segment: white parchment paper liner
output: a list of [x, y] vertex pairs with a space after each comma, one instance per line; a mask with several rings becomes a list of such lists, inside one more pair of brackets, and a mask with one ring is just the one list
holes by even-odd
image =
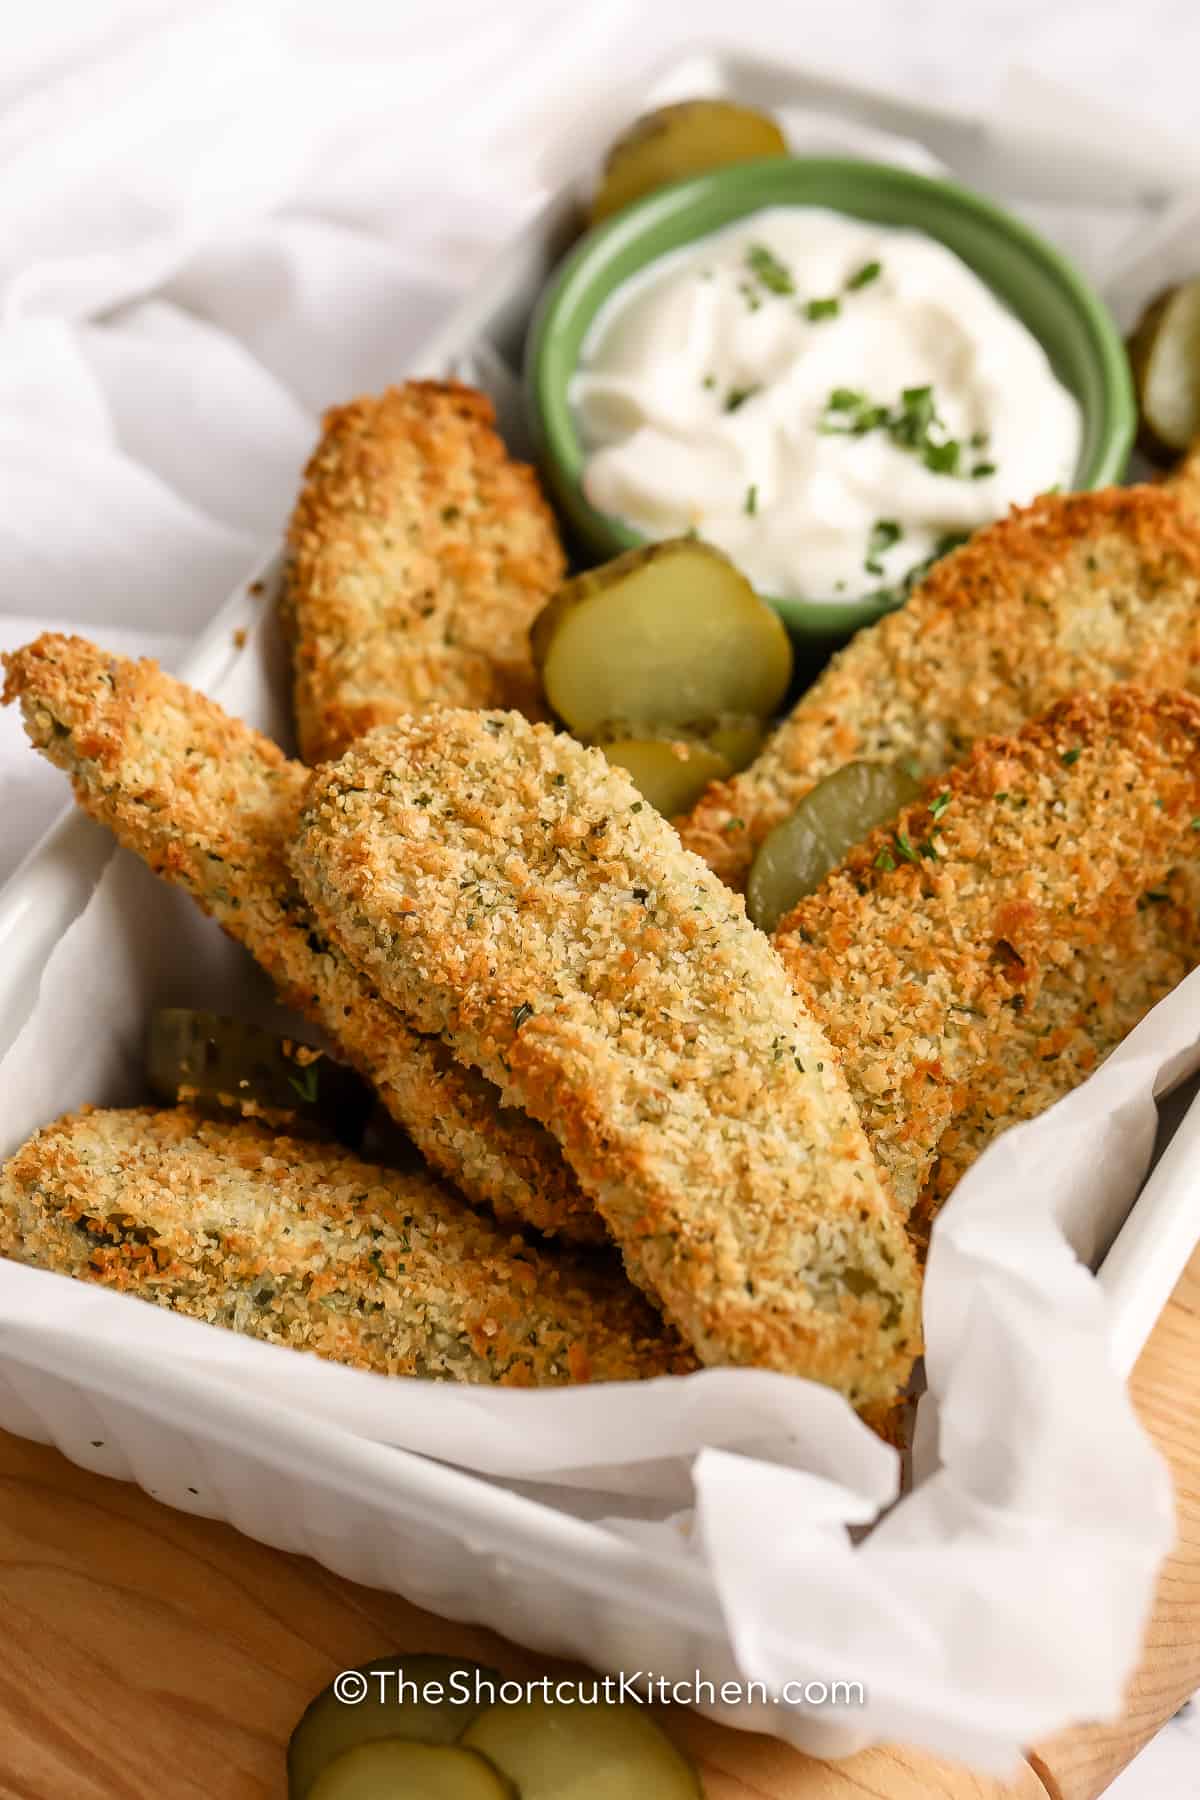
[[[709, 1572], [742, 1675], [770, 1685], [807, 1680], [863, 1682], [869, 1701], [852, 1719], [804, 1706], [741, 1707], [723, 1717], [784, 1736], [816, 1754], [841, 1754], [870, 1739], [901, 1739], [996, 1770], [1008, 1768], [1023, 1743], [1073, 1720], [1114, 1716], [1138, 1652], [1158, 1567], [1174, 1536], [1168, 1472], [1134, 1417], [1110, 1350], [1107, 1303], [1085, 1266], [1108, 1244], [1136, 1195], [1153, 1151], [1157, 1094], [1200, 1068], [1200, 973], [1166, 999], [1092, 1079], [1047, 1115], [1004, 1136], [962, 1182], [936, 1227], [924, 1293], [929, 1394], [921, 1409], [917, 1483], [861, 1542], [846, 1530], [873, 1520], [897, 1496], [898, 1460], [826, 1389], [766, 1372], [710, 1370], [685, 1379], [532, 1395], [383, 1379], [265, 1346], [57, 1276], [0, 1262], [0, 1345], [19, 1343], [27, 1365], [38, 1345], [108, 1341], [217, 1390], [232, 1385], [340, 1431], [415, 1450], [536, 1492], [543, 1505], [595, 1520], [651, 1549], [664, 1565], [686, 1558]], [[137, 1102], [145, 1021], [154, 1004], [187, 1004], [272, 1016], [266, 985], [243, 953], [125, 853], [114, 853], [89, 904], [49, 959], [36, 1007], [0, 1065], [0, 1153], [76, 1104]], [[263, 620], [214, 692], [231, 711], [278, 735], [288, 710], [278, 642], [265, 604]], [[1116, 271], [1123, 311], [1137, 305], [1194, 232], [1197, 210], [1182, 204], [1138, 241], [1136, 262]], [[504, 379], [486, 351], [475, 368], [493, 383]], [[844, 147], [878, 156], [882, 145], [860, 139]], [[928, 153], [908, 145], [903, 159], [927, 166]], [[808, 140], [831, 149], [820, 121]]]

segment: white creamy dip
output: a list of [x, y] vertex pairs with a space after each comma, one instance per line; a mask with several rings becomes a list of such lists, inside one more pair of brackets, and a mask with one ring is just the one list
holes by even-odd
[[923, 233], [868, 224], [820, 207], [767, 208], [656, 262], [614, 291], [589, 331], [569, 396], [587, 455], [583, 485], [590, 504], [655, 539], [693, 531], [729, 554], [763, 593], [832, 601], [903, 588], [905, 579], [952, 541], [1055, 485], [1071, 486], [1080, 448], [1081, 414], [1036, 340], [955, 254]]

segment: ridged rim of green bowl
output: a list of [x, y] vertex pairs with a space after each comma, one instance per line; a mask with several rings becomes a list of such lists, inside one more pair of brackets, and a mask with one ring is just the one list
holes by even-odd
[[[544, 474], [567, 523], [599, 561], [646, 543], [647, 538], [588, 504], [581, 486], [585, 458], [567, 397], [583, 340], [600, 307], [621, 282], [664, 255], [769, 204], [819, 204], [872, 222], [920, 229], [955, 251], [1038, 338], [1058, 375], [1082, 407], [1084, 438], [1074, 485], [1083, 490], [1109, 485], [1123, 473], [1136, 430], [1136, 404], [1128, 361], [1115, 323], [1102, 300], [1068, 259], [1013, 215], [957, 183], [886, 165], [841, 158], [775, 157], [723, 167], [659, 189], [588, 232], [556, 269], [538, 304], [526, 341], [526, 400]], [[891, 609], [868, 597], [847, 602], [766, 596], [795, 636], [823, 640], [842, 638]]]

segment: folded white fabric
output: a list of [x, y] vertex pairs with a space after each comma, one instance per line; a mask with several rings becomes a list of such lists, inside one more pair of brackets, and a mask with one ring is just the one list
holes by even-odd
[[[609, 6], [598, 23], [543, 0], [526, 0], [503, 15], [475, 0], [328, 9], [280, 4], [152, 5], [83, 9], [75, 29], [29, 38], [0, 74], [0, 638], [6, 646], [57, 622], [118, 647], [168, 655], [195, 632], [281, 529], [322, 407], [400, 376], [455, 292], [538, 199], [539, 96], [561, 96], [597, 38], [619, 27], [626, 5]], [[0, 881], [52, 814], [55, 789], [32, 767], [9, 720], [0, 723]]]

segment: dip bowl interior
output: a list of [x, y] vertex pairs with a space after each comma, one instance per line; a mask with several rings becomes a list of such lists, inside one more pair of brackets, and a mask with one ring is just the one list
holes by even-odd
[[[638, 532], [589, 506], [582, 485], [585, 456], [569, 403], [569, 388], [587, 333], [600, 308], [618, 286], [659, 258], [769, 205], [823, 206], [865, 221], [919, 230], [943, 243], [980, 277], [1042, 344], [1060, 381], [1077, 400], [1082, 414], [1082, 444], [1074, 485], [1081, 489], [1101, 487], [1121, 478], [1133, 441], [1136, 411], [1128, 363], [1117, 329], [1102, 301], [1067, 259], [1016, 219], [969, 189], [894, 167], [846, 159], [780, 157], [723, 168], [658, 190], [588, 233], [558, 267], [542, 296], [527, 337], [525, 364], [527, 400], [544, 474], [560, 511], [586, 555], [599, 562], [646, 541]], [[793, 634], [813, 650], [831, 647], [889, 608], [875, 598], [844, 601], [767, 596]]]

